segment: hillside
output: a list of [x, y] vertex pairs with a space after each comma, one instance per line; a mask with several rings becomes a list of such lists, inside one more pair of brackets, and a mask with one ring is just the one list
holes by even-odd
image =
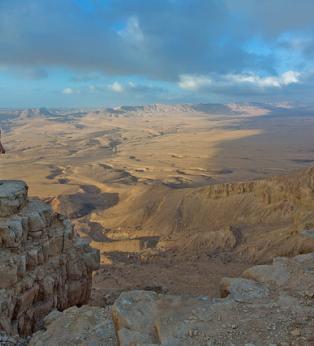
[[157, 248], [166, 250], [170, 249], [185, 253], [189, 251], [212, 253], [216, 251], [234, 251], [236, 255], [250, 261], [265, 262], [276, 256], [293, 255], [311, 250], [314, 243], [305, 242], [299, 232], [314, 226], [314, 169], [310, 168], [287, 176], [277, 177], [248, 182], [217, 184], [199, 188], [175, 189], [164, 186], [150, 186], [146, 188], [140, 188], [134, 187], [126, 196], [120, 196], [120, 200], [117, 205], [102, 212], [94, 212], [90, 220], [112, 230], [105, 233], [106, 237], [113, 239], [129, 239], [143, 237], [159, 237]]

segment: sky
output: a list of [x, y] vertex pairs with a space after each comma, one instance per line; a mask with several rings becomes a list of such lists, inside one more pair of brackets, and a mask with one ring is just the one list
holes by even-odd
[[314, 0], [105, 0], [0, 0], [0, 107], [89, 107], [131, 105], [154, 103], [217, 103], [240, 102], [272, 102], [313, 103], [314, 79]]

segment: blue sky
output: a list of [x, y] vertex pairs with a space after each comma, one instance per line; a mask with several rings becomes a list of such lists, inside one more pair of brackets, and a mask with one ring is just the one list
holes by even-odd
[[111, 106], [153, 103], [249, 102], [283, 102], [312, 103], [314, 86], [314, 0], [140, 0], [0, 0], [0, 107], [37, 107], [41, 106], [56, 107]]

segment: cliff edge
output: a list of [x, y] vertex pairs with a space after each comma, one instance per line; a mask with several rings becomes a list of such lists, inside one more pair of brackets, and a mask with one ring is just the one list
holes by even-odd
[[87, 303], [90, 297], [92, 281], [92, 272], [99, 267], [99, 251], [91, 248], [88, 243], [76, 234], [70, 221], [62, 215], [53, 212], [50, 206], [38, 199], [28, 199], [28, 186], [23, 181], [9, 181], [1, 180], [0, 186], [0, 331], [12, 336], [16, 335], [25, 336], [30, 335], [41, 327], [45, 316], [54, 309], [63, 310], [74, 305], [82, 305]]

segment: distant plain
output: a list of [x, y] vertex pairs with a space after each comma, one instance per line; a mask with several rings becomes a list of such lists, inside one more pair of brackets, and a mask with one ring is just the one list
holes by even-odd
[[[227, 239], [222, 240], [223, 251], [217, 252], [217, 246], [204, 252], [201, 246], [191, 246], [196, 234], [216, 229], [210, 216], [208, 220], [198, 217], [197, 210], [192, 221], [186, 222], [182, 203], [196, 196], [200, 199], [208, 185], [261, 179], [277, 175], [285, 175], [298, 169], [314, 166], [314, 109], [271, 105], [179, 105], [175, 106], [157, 105], [138, 107], [121, 107], [117, 109], [62, 109], [0, 110], [0, 125], [3, 130], [3, 143], [8, 153], [0, 157], [0, 179], [24, 179], [30, 187], [30, 194], [48, 200], [57, 211], [67, 214], [73, 221], [81, 235], [90, 237], [93, 245], [101, 249], [103, 266], [96, 276], [94, 299], [100, 299], [102, 287], [106, 287], [107, 296], [119, 289], [145, 286], [148, 276], [155, 287], [175, 293], [216, 294], [217, 287], [213, 282], [226, 275], [237, 275], [253, 261], [266, 262], [274, 255], [281, 255], [271, 250], [231, 259]], [[180, 243], [186, 250], [182, 256], [174, 250], [178, 237], [178, 228], [185, 239], [190, 241]], [[203, 278], [202, 285], [197, 284], [199, 276]], [[189, 284], [193, 276], [196, 285]]]

